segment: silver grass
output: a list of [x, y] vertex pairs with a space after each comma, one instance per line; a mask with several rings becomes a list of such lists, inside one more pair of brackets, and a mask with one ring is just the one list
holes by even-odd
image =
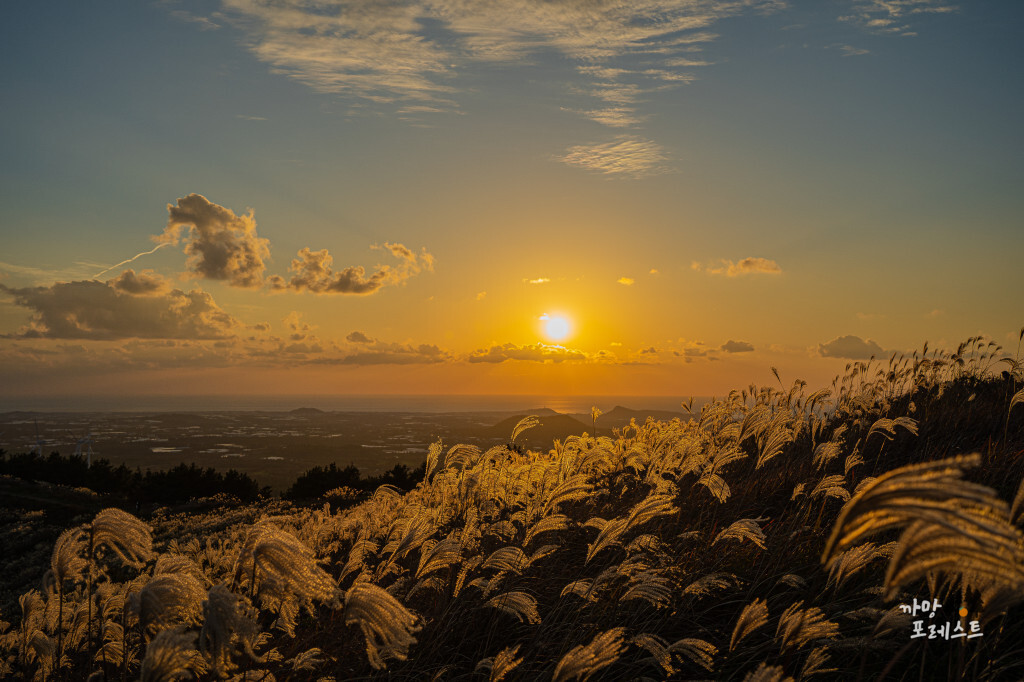
[[[603, 526], [594, 542], [588, 546], [588, 550], [586, 558], [587, 564], [598, 553], [604, 549], [618, 543], [619, 537], [625, 532], [627, 525], [627, 518], [619, 517], [603, 524]], [[595, 519], [591, 519], [588, 524]]]
[[730, 642], [729, 651], [734, 650], [737, 644], [741, 642], [746, 636], [766, 624], [768, 619], [768, 611], [766, 603], [763, 599], [755, 599], [754, 601], [745, 606], [738, 619], [734, 628]]
[[561, 597], [571, 594], [578, 596], [588, 601], [597, 602], [597, 597], [593, 595], [595, 585], [592, 580], [584, 579], [580, 579], [567, 584], [560, 593]]
[[[879, 477], [859, 490], [840, 512], [823, 554], [823, 560], [827, 560], [834, 551], [848, 548], [865, 536], [904, 526], [913, 520], [925, 519], [973, 534], [989, 548], [1016, 541], [1016, 533], [1013, 528], [993, 522], [992, 514], [1008, 516], [1007, 506], [987, 487], [962, 480], [962, 467], [977, 466], [981, 456], [974, 454], [897, 468]], [[981, 506], [974, 510], [965, 504], [974, 502]]]
[[490, 671], [489, 682], [499, 682], [520, 664], [522, 663], [523, 658], [516, 658], [516, 654], [522, 645], [516, 645], [513, 647], [506, 647], [494, 657], [490, 657], [480, 660], [475, 667], [475, 672], [479, 672]]
[[273, 673], [268, 670], [252, 669], [232, 676], [227, 682], [276, 682], [276, 678]]
[[800, 608], [803, 604], [802, 600], [791, 605], [780, 617], [776, 632], [776, 639], [780, 641], [780, 648], [783, 653], [792, 650], [797, 650], [811, 641], [828, 638], [834, 638], [839, 634], [838, 625], [828, 620], [818, 607]]
[[627, 554], [632, 554], [642, 552], [652, 554], [656, 554], [661, 551], [662, 543], [660, 539], [657, 535], [649, 534], [643, 534], [634, 538], [626, 547]]
[[635, 576], [629, 584], [628, 588], [619, 599], [619, 601], [626, 601], [639, 599], [647, 602], [656, 608], [668, 607], [671, 603], [672, 591], [668, 580], [660, 575], [657, 569], [642, 572]]
[[483, 569], [496, 569], [500, 571], [505, 571], [519, 573], [528, 565], [528, 559], [520, 548], [513, 546], [507, 546], [494, 551], [490, 554], [480, 567]]
[[798, 575], [794, 574], [787, 574], [778, 580], [776, 584], [783, 584], [796, 589], [804, 589], [807, 585], [806, 581]]
[[323, 651], [317, 647], [313, 647], [288, 660], [286, 663], [292, 663], [292, 671], [307, 671], [311, 672], [326, 663], [326, 659], [322, 657]]
[[801, 681], [812, 675], [838, 672], [837, 668], [824, 668], [829, 659], [828, 649], [825, 645], [812, 650], [804, 664], [800, 675]]
[[865, 463], [863, 457], [858, 453], [852, 453], [846, 457], [844, 468], [844, 476], [847, 476], [854, 467]]
[[653, 494], [636, 504], [631, 510], [627, 519], [625, 530], [627, 531], [639, 526], [659, 516], [674, 514], [679, 511], [672, 503], [673, 499], [665, 495]]
[[745, 676], [743, 682], [793, 682], [793, 678], [785, 675], [784, 669], [780, 666], [770, 666], [763, 661], [756, 669]]
[[365, 566], [367, 557], [375, 556], [379, 548], [379, 544], [374, 540], [362, 538], [356, 541], [349, 553], [348, 559], [342, 569], [339, 580], [343, 580], [349, 575], [359, 570]]
[[136, 568], [140, 567], [152, 557], [152, 537], [150, 527], [144, 522], [120, 509], [108, 508], [98, 513], [89, 527], [90, 535], [93, 548], [105, 547], [111, 551], [125, 563]]
[[626, 648], [623, 638], [625, 631], [624, 627], [616, 627], [599, 634], [587, 645], [580, 645], [574, 648], [561, 658], [554, 671], [553, 682], [563, 682], [567, 680], [580, 679], [586, 680], [600, 670], [610, 665], [619, 659]]
[[435, 544], [430, 551], [422, 554], [419, 566], [415, 575], [417, 579], [431, 573], [459, 563], [462, 559], [460, 541], [454, 537], [450, 537]]
[[199, 648], [212, 662], [214, 670], [219, 674], [231, 670], [235, 642], [242, 646], [242, 650], [252, 659], [259, 662], [260, 658], [253, 649], [254, 643], [259, 633], [256, 610], [248, 604], [244, 598], [230, 591], [223, 585], [216, 585], [209, 590], [202, 604], [203, 622], [198, 638]]
[[813, 464], [820, 470], [839, 455], [841, 451], [842, 443], [833, 439], [829, 441], [818, 444], [814, 449], [812, 459]]
[[59, 586], [68, 581], [77, 582], [83, 580], [87, 563], [83, 555], [87, 548], [85, 532], [80, 528], [72, 528], [61, 533], [56, 542], [51, 557], [50, 566], [51, 578]]
[[417, 642], [414, 633], [420, 630], [416, 617], [388, 592], [370, 583], [358, 582], [346, 592], [344, 612], [346, 625], [358, 624], [366, 639], [367, 654], [370, 664], [376, 669], [386, 668], [384, 657], [406, 660], [411, 646]]
[[679, 653], [685, 656], [698, 665], [711, 672], [713, 666], [713, 660], [718, 651], [716, 647], [705, 640], [693, 638], [685, 638], [677, 641], [670, 645], [669, 650], [674, 653]]
[[529, 528], [526, 532], [526, 537], [522, 540], [523, 547], [529, 545], [529, 542], [544, 532], [563, 530], [571, 525], [573, 520], [563, 514], [553, 514], [550, 516], [546, 516]]
[[498, 591], [510, 573], [509, 571], [499, 571], [492, 577], [485, 582], [487, 583], [483, 588], [482, 597], [486, 598]]
[[722, 540], [731, 539], [742, 542], [745, 538], [762, 549], [766, 548], [765, 542], [766, 538], [759, 524], [767, 520], [766, 518], [759, 518], [757, 519], [742, 519], [735, 522], [718, 534], [710, 545], [713, 546]]
[[1013, 501], [1009, 516], [1012, 523], [1021, 523], [1021, 514], [1024, 513], [1024, 479], [1022, 479]]
[[453, 589], [453, 597], [458, 597], [462, 589], [465, 580], [469, 573], [477, 568], [482, 563], [483, 557], [479, 556], [474, 556], [464, 562], [463, 566], [460, 570]]
[[518, 422], [514, 428], [510, 440], [514, 442], [521, 433], [540, 424], [538, 417], [534, 415], [530, 415], [525, 417]]
[[541, 622], [536, 600], [530, 595], [521, 591], [511, 591], [495, 596], [486, 602], [485, 606], [497, 609], [515, 617], [520, 621], [533, 625]]
[[878, 639], [887, 639], [898, 633], [906, 633], [910, 628], [914, 617], [910, 614], [904, 612], [898, 604], [884, 613], [878, 620], [872, 632], [872, 637]]
[[253, 566], [253, 575], [273, 583], [279, 589], [296, 595], [305, 600], [316, 600], [334, 603], [337, 595], [337, 588], [332, 578], [317, 563], [315, 554], [293, 535], [271, 524], [261, 523], [252, 528], [238, 560], [239, 569]]
[[158, 633], [147, 646], [141, 669], [140, 682], [170, 682], [191, 677], [194, 672], [202, 672], [205, 668], [201, 657], [194, 647], [195, 633], [184, 633], [178, 630], [165, 630]]
[[796, 500], [799, 497], [805, 494], [804, 490], [806, 485], [805, 483], [798, 483], [795, 487], [791, 496], [790, 501]]
[[851, 577], [862, 569], [872, 561], [878, 558], [890, 558], [897, 543], [889, 543], [879, 546], [872, 542], [868, 542], [856, 546], [833, 558], [829, 564], [829, 576], [826, 587], [833, 584], [840, 588]]
[[434, 533], [434, 529], [426, 518], [419, 516], [408, 519], [405, 533], [400, 540], [389, 542], [382, 551], [383, 554], [389, 554], [389, 563], [403, 558], [410, 552], [420, 546]]
[[842, 486], [845, 482], [845, 475], [828, 475], [822, 478], [811, 491], [810, 496], [812, 499], [819, 496], [824, 496], [826, 499], [832, 497], [837, 498], [845, 502], [850, 499], [850, 493]]
[[542, 559], [557, 551], [561, 548], [559, 545], [550, 545], [543, 545], [535, 551], [528, 557], [527, 566], [531, 566]]
[[559, 505], [587, 497], [593, 493], [593, 487], [587, 480], [587, 474], [577, 474], [563, 481], [549, 493], [542, 510], [542, 516], [546, 516]]
[[145, 630], [160, 630], [179, 625], [187, 626], [197, 624], [201, 610], [201, 603], [206, 594], [205, 588], [198, 580], [188, 573], [156, 574], [140, 591], [132, 594], [131, 600], [133, 613], [138, 617], [141, 627]]
[[669, 650], [668, 642], [659, 636], [645, 633], [632, 637], [631, 643], [645, 650], [650, 653], [654, 661], [659, 665], [666, 675], [672, 675], [675, 671], [672, 662], [672, 654]]
[[711, 594], [715, 591], [725, 589], [731, 586], [738, 580], [736, 574], [717, 572], [706, 575], [691, 583], [682, 591], [682, 595], [691, 595], [698, 599]]

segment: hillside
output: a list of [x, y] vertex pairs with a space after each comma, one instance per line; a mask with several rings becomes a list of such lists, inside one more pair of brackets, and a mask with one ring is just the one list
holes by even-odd
[[[556, 445], [521, 453], [506, 447], [430, 446], [424, 481], [405, 495], [385, 485], [359, 505], [336, 512], [326, 503], [303, 509], [278, 501], [198, 513], [159, 512], [147, 523], [112, 508], [62, 533], [38, 573], [43, 590], [27, 592], [0, 641], [1, 673], [80, 680], [95, 672], [114, 678], [288, 679], [525, 680], [717, 679], [722, 680], [892, 679], [1018, 679], [1024, 663], [1024, 485], [1024, 375], [1020, 362], [973, 338], [952, 354], [918, 353], [882, 364], [857, 363], [829, 389], [807, 394], [803, 383], [732, 392], [689, 421], [653, 421], [606, 436], [570, 436]], [[928, 638], [929, 626], [950, 623], [950, 637]], [[928, 599], [929, 611], [906, 615], [900, 605], [920, 606]], [[506, 424], [503, 440], [532, 420]], [[913, 637], [916, 620], [926, 636]]]

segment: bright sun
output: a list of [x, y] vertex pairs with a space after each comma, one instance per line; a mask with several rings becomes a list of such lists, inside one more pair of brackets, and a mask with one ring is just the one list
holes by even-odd
[[570, 322], [564, 316], [558, 315], [549, 315], [545, 313], [538, 318], [542, 321], [544, 333], [550, 340], [558, 342], [564, 340], [570, 335], [571, 329]]

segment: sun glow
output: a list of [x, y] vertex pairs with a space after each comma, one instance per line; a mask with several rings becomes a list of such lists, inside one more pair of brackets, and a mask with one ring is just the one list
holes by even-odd
[[540, 316], [544, 335], [550, 340], [557, 342], [567, 339], [572, 330], [571, 325], [568, 319], [561, 315], [549, 315], [545, 313]]

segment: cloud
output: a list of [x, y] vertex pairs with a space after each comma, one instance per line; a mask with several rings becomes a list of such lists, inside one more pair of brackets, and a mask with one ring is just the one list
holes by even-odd
[[322, 92], [342, 93], [376, 103], [403, 100], [448, 104], [457, 77], [473, 64], [529, 63], [533, 55], [553, 52], [592, 68], [598, 77], [609, 77], [696, 64], [665, 65], [665, 58], [685, 58], [687, 48], [715, 37], [705, 29], [722, 19], [745, 11], [770, 9], [780, 6], [775, 0], [709, 3], [690, 0], [641, 0], [629, 3], [586, 2], [579, 0], [540, 2], [532, 0], [408, 0], [401, 2], [360, 2], [279, 3], [266, 0], [224, 0], [225, 16], [243, 31], [252, 54], [275, 70]]
[[649, 272], [649, 274], [654, 275], [655, 275], [659, 274], [659, 270], [657, 269], [652, 268]]
[[402, 261], [397, 267], [379, 265], [373, 273], [368, 276], [363, 266], [350, 266], [339, 272], [332, 270], [333, 260], [326, 249], [311, 251], [307, 246], [299, 250], [297, 258], [292, 260], [289, 270], [294, 273], [289, 281], [277, 275], [267, 279], [272, 287], [277, 290], [290, 289], [301, 291], [306, 290], [319, 294], [336, 293], [358, 295], [369, 295], [388, 285], [397, 285], [425, 270], [433, 270], [434, 258], [424, 248], [419, 255], [402, 245], [385, 243], [383, 248]]
[[229, 209], [211, 202], [204, 196], [194, 193], [177, 200], [177, 205], [168, 204], [169, 219], [164, 233], [155, 239], [161, 242], [178, 243], [185, 228], [185, 252], [189, 257], [187, 265], [193, 273], [209, 279], [226, 281], [233, 286], [252, 288], [263, 286], [264, 258], [269, 257], [269, 241], [256, 235], [256, 224], [251, 210], [247, 215], [239, 216]]
[[731, 339], [721, 346], [721, 350], [730, 353], [735, 353], [750, 352], [754, 350], [754, 346], [749, 343], [744, 341], [735, 341]]
[[302, 321], [302, 313], [296, 311], [292, 311], [282, 320], [286, 327], [290, 332], [289, 339], [295, 342], [304, 341], [316, 342], [320, 341], [311, 333], [318, 327]]
[[486, 291], [481, 291], [476, 294], [476, 300], [478, 301], [482, 300], [486, 297], [487, 293]]
[[[10, 288], [0, 284], [0, 290], [13, 297], [15, 304], [35, 311], [30, 324], [19, 335], [26, 338], [80, 339], [106, 340], [130, 338], [167, 339], [216, 339], [230, 337], [241, 324], [218, 307], [211, 295], [198, 289], [186, 293], [180, 290], [163, 291], [145, 274], [142, 279], [123, 275], [107, 282], [79, 281], [54, 284], [48, 287]], [[140, 293], [131, 293], [125, 288], [140, 287]]]
[[537, 285], [535, 284], [545, 284], [551, 281], [549, 278], [537, 278], [535, 279], [523, 279], [524, 284], [525, 283]]
[[494, 345], [487, 349], [480, 349], [468, 355], [467, 360], [471, 363], [499, 363], [511, 360], [560, 363], [566, 360], [583, 361], [587, 359], [586, 355], [581, 351], [560, 346], [540, 343], [520, 346], [512, 343], [507, 343], [502, 345]]
[[559, 158], [562, 162], [589, 170], [611, 175], [624, 175], [639, 178], [662, 173], [668, 170], [664, 163], [667, 159], [661, 146], [654, 142], [637, 137], [621, 136], [611, 142], [585, 145], [578, 145], [570, 147], [565, 155]]
[[853, 335], [838, 337], [827, 343], [819, 345], [819, 352], [822, 356], [827, 357], [854, 359], [867, 359], [873, 356], [881, 356], [886, 352], [876, 343], [869, 339], [865, 340]]
[[627, 286], [631, 286], [635, 283], [634, 279], [627, 277], [621, 277], [617, 280], [617, 283]]
[[724, 274], [729, 277], [735, 277], [743, 275], [759, 273], [764, 274], [781, 274], [782, 270], [775, 261], [758, 257], [747, 257], [738, 262], [722, 259], [716, 264], [703, 265], [695, 261], [691, 263], [691, 268], [696, 271], [703, 271], [714, 275]]
[[849, 22], [874, 33], [908, 36], [917, 35], [908, 22], [909, 18], [916, 15], [929, 14], [951, 13], [958, 10], [957, 6], [943, 0], [858, 0], [853, 3], [854, 13], [838, 17], [839, 21]]
[[859, 48], [844, 44], [836, 46], [842, 51], [844, 57], [859, 56], [870, 54], [870, 50]]
[[346, 336], [346, 340], [352, 343], [367, 344], [372, 343], [374, 339], [372, 339], [363, 333], [359, 331], [354, 331]]
[[150, 270], [144, 270], [136, 274], [133, 269], [126, 269], [117, 278], [108, 281], [108, 285], [119, 292], [137, 295], [151, 295], [164, 294], [171, 289], [171, 281]]

